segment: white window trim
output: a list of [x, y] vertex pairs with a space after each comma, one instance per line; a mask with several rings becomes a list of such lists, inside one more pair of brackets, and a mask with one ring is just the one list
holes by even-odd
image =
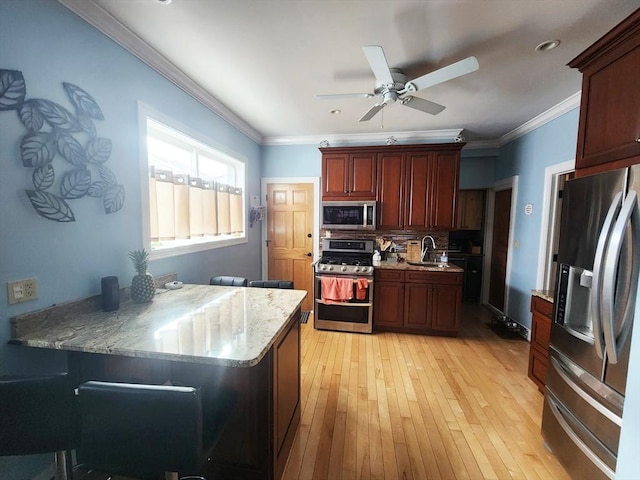
[[139, 159], [140, 169], [141, 197], [142, 232], [143, 247], [149, 252], [150, 260], [154, 260], [210, 250], [235, 245], [248, 243], [248, 216], [245, 211], [243, 215], [244, 235], [236, 238], [204, 242], [153, 250], [151, 248], [149, 192], [148, 171], [148, 160], [146, 143], [147, 129], [147, 116], [183, 133], [230, 156], [245, 165], [244, 181], [242, 186], [244, 198], [244, 210], [246, 210], [247, 202], [247, 184], [248, 180], [247, 161], [245, 157], [222, 146], [218, 143], [205, 135], [190, 128], [141, 102], [138, 102]]

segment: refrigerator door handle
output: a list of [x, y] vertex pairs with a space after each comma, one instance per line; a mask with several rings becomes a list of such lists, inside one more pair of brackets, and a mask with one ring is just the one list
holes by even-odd
[[[632, 221], [632, 235], [636, 236], [640, 219], [637, 206], [637, 194], [634, 190], [630, 190], [623, 204], [611, 235], [611, 240], [607, 249], [605, 260], [602, 287], [603, 292], [602, 305], [603, 330], [608, 360], [611, 364], [616, 364], [620, 353], [629, 334], [634, 314], [635, 293], [637, 290], [640, 255], [637, 248], [633, 248], [633, 257], [630, 265], [619, 261], [623, 245], [623, 241], [628, 224]], [[627, 279], [624, 270], [619, 278], [618, 265], [623, 269], [631, 268], [630, 282], [626, 289], [627, 295], [620, 295], [625, 304], [620, 305], [615, 302], [616, 282], [618, 278]]]
[[[550, 407], [550, 409], [557, 422], [567, 435], [586, 457], [600, 470], [610, 479], [615, 479], [615, 472], [598, 457], [580, 438], [575, 432], [564, 416], [560, 409], [560, 407], [551, 396], [547, 395], [545, 399]], [[585, 431], [586, 434], [591, 435], [589, 431]]]
[[614, 221], [622, 200], [622, 192], [618, 192], [615, 196], [611, 203], [607, 213], [598, 239], [594, 261], [592, 284], [590, 295], [592, 327], [596, 352], [599, 358], [604, 358], [605, 348], [603, 329], [601, 321], [602, 314], [601, 306], [603, 290], [602, 270], [607, 246]]

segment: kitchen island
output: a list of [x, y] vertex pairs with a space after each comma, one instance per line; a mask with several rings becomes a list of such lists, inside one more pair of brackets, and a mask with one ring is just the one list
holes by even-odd
[[115, 312], [104, 312], [86, 306], [63, 305], [12, 318], [12, 344], [67, 351], [69, 372], [76, 384], [89, 380], [116, 381], [159, 384], [168, 383], [201, 387], [205, 401], [221, 389], [232, 392], [236, 400], [224, 433], [203, 472], [213, 478], [280, 479], [300, 420], [300, 306], [306, 294], [304, 291], [195, 285], [184, 285], [183, 289], [162, 291], [150, 303], [140, 304], [125, 302]]

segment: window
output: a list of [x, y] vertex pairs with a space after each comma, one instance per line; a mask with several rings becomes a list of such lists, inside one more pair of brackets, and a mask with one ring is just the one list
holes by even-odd
[[246, 242], [245, 219], [245, 163], [238, 158], [213, 146], [211, 141], [186, 134], [184, 128], [178, 130], [164, 120], [159, 120], [160, 116], [141, 111], [141, 129], [144, 135], [143, 162], [144, 169], [143, 190], [148, 209], [143, 206], [145, 213], [145, 241], [153, 259]]

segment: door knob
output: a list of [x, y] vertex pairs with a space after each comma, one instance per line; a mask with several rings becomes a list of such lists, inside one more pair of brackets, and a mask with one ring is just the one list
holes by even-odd
[[312, 238], [312, 234], [310, 233], [308, 233], [307, 236], [307, 238]]
[[307, 252], [306, 255], [308, 257], [312, 257], [312, 253], [311, 252]]

